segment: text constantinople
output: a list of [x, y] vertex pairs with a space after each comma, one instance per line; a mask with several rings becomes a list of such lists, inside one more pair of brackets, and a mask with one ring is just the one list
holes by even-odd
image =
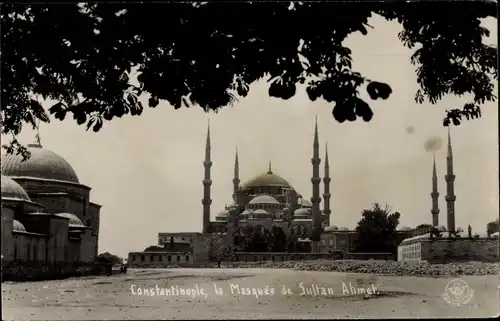
[[204, 289], [200, 287], [196, 284], [193, 288], [185, 288], [177, 285], [164, 288], [157, 285], [154, 287], [142, 288], [144, 287], [139, 287], [135, 284], [132, 284], [130, 288], [133, 295], [148, 296], [186, 296], [194, 298], [197, 297], [203, 297], [207, 298], [208, 294]]

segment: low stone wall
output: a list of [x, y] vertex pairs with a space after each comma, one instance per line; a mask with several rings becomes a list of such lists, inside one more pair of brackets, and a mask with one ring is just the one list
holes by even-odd
[[67, 278], [68, 277], [89, 275], [92, 274], [92, 264], [70, 264], [66, 263], [52, 264], [34, 262], [12, 261], [13, 262], [6, 263], [2, 262], [2, 281], [15, 281], [19, 282], [26, 281], [35, 281]]
[[344, 259], [353, 260], [381, 260], [396, 261], [396, 254], [390, 253], [383, 253], [385, 252], [377, 253], [369, 253], [353, 252], [349, 252], [345, 254]]
[[323, 259], [341, 259], [364, 260], [396, 260], [395, 255], [391, 253], [367, 253], [345, 252], [340, 250], [329, 253], [277, 253], [269, 252], [271, 253], [263, 252], [238, 252], [232, 253], [232, 255], [228, 257], [229, 261], [249, 262], [270, 261], [303, 261]]
[[486, 239], [482, 238], [476, 239], [461, 238], [459, 239], [444, 239], [422, 240], [421, 243], [421, 260], [425, 260], [431, 262], [469, 261], [498, 262], [500, 258], [499, 251], [500, 242], [499, 239]]

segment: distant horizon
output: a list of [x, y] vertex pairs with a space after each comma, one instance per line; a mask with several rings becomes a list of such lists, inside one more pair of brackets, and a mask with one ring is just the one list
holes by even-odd
[[[371, 207], [374, 202], [391, 205], [392, 209], [401, 213], [400, 226], [415, 227], [420, 224], [431, 223], [431, 198], [432, 160], [435, 153], [439, 188], [439, 225], [446, 225], [445, 183], [447, 128], [441, 124], [446, 110], [461, 107], [470, 97], [445, 96], [437, 105], [415, 103], [414, 96], [418, 86], [414, 67], [409, 63], [411, 51], [403, 46], [397, 38], [400, 25], [375, 15], [369, 22], [374, 28], [365, 36], [355, 32], [345, 42], [352, 49], [353, 69], [369, 78], [387, 82], [394, 91], [388, 100], [369, 101], [375, 115], [369, 123], [362, 121], [339, 123], [333, 119], [331, 112], [334, 105], [322, 100], [311, 102], [300, 85], [294, 98], [284, 100], [269, 97], [265, 80], [252, 84], [249, 94], [231, 107], [222, 108], [215, 116], [195, 107], [176, 110], [163, 100], [155, 109], [146, 108], [140, 117], [125, 116], [106, 123], [98, 133], [87, 131], [70, 117], [61, 122], [51, 117], [52, 123], [40, 125], [41, 144], [64, 158], [72, 165], [81, 183], [92, 188], [90, 200], [102, 206], [100, 225], [99, 253], [108, 252], [123, 257], [157, 243], [158, 232], [201, 232], [203, 162], [207, 125], [210, 118], [212, 154], [212, 194], [211, 219], [232, 202], [232, 183], [235, 151], [238, 146], [241, 184], [259, 174], [267, 172], [268, 162], [272, 161], [273, 172], [287, 180], [306, 200], [311, 197], [312, 153], [314, 121], [318, 115], [321, 166], [319, 176], [323, 177], [325, 143], [328, 142], [331, 200], [331, 225], [353, 229], [361, 218], [361, 211]], [[456, 206], [456, 226], [465, 229], [470, 223], [473, 232], [485, 231], [487, 223], [498, 218], [499, 191], [498, 176], [490, 174], [498, 171], [498, 102], [489, 102], [482, 106], [483, 118], [467, 121], [450, 129], [454, 158]], [[35, 132], [27, 127], [18, 137], [23, 144], [34, 142]], [[496, 42], [497, 34], [496, 20], [486, 21], [491, 33], [489, 41]], [[424, 144], [435, 137], [435, 152], [427, 152]], [[148, 96], [143, 94], [140, 99], [146, 106]], [[44, 107], [49, 108], [54, 102], [45, 100]], [[361, 97], [369, 100], [364, 92]]]

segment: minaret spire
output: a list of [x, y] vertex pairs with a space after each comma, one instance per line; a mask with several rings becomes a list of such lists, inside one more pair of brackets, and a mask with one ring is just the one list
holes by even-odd
[[439, 224], [439, 211], [440, 213], [438, 201], [439, 197], [438, 186], [438, 182], [436, 166], [435, 155], [433, 155], [433, 163], [432, 184], [432, 193], [431, 191], [432, 205], [431, 213], [432, 215], [432, 225], [436, 228]]
[[321, 227], [321, 217], [320, 204], [321, 200], [320, 193], [320, 186], [321, 179], [319, 175], [319, 168], [321, 161], [319, 154], [319, 140], [317, 120], [317, 115], [315, 121], [315, 126], [313, 146], [313, 156], [311, 160], [313, 171], [311, 180], [312, 184], [312, 195], [311, 199], [312, 207], [312, 232], [311, 239], [313, 243], [312, 249], [314, 253], [318, 251], [318, 242], [320, 241]]
[[445, 198], [447, 205], [447, 231], [455, 231], [455, 203], [456, 197], [454, 194], [454, 185], [455, 177], [453, 167], [453, 157], [451, 140], [450, 129], [448, 126], [448, 140], [447, 163], [447, 172], [445, 177], [447, 188], [447, 194]]
[[210, 225], [210, 206], [212, 202], [211, 197], [211, 183], [212, 185], [211, 176], [211, 168], [212, 164], [211, 157], [211, 149], [210, 126], [210, 122], [209, 120], [207, 130], [205, 152], [205, 159], [203, 163], [204, 164], [203, 197], [202, 201], [203, 207], [203, 233], [209, 233]]
[[324, 191], [323, 196], [324, 204], [324, 208], [323, 212], [325, 216], [326, 221], [325, 224], [326, 226], [330, 226], [330, 216], [331, 212], [330, 205], [330, 196], [331, 198], [330, 189], [330, 185], [331, 179], [329, 175], [329, 168], [328, 147], [326, 143], [325, 146], [325, 154], [324, 175], [323, 181], [324, 183]]
[[235, 203], [238, 203], [237, 198], [237, 194], [239, 186], [240, 181], [239, 176], [239, 165], [238, 152], [238, 148], [236, 148], [235, 158], [234, 167], [233, 189], [233, 199]]
[[268, 170], [267, 174], [273, 174], [272, 169], [272, 165], [271, 161], [269, 161]]

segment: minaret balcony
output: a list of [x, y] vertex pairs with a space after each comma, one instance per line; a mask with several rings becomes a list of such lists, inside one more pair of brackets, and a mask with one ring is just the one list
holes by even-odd
[[323, 193], [323, 197], [326, 198], [330, 198], [331, 197], [331, 193]]
[[445, 179], [447, 182], [454, 181], [455, 179], [455, 175], [451, 174], [447, 174], [449, 175], [445, 175]]
[[310, 199], [311, 203], [319, 203], [321, 202], [321, 198], [319, 197], [311, 197]]
[[209, 205], [213, 204], [212, 203], [212, 199], [202, 199], [202, 204], [206, 206]]
[[438, 198], [440, 194], [438, 192], [434, 192], [430, 194], [432, 198]]
[[319, 177], [312, 177], [311, 180], [312, 183], [315, 184], [319, 184], [321, 182], [321, 178]]
[[203, 163], [205, 167], [211, 167], [213, 163], [212, 161], [204, 161]]
[[212, 184], [212, 180], [208, 179], [204, 179], [202, 182], [204, 186], [210, 186]]
[[436, 215], [437, 215], [441, 212], [440, 211], [439, 209], [432, 209], [431, 212], [431, 214]]
[[311, 161], [312, 165], [320, 165], [321, 161], [321, 160], [318, 156], [318, 158], [313, 157], [312, 159], [311, 157]]
[[325, 177], [324, 179], [323, 177], [323, 181], [325, 184], [329, 184], [331, 182], [331, 178], [329, 178]]
[[454, 202], [456, 200], [456, 196], [454, 195], [446, 195], [445, 198], [446, 202]]

